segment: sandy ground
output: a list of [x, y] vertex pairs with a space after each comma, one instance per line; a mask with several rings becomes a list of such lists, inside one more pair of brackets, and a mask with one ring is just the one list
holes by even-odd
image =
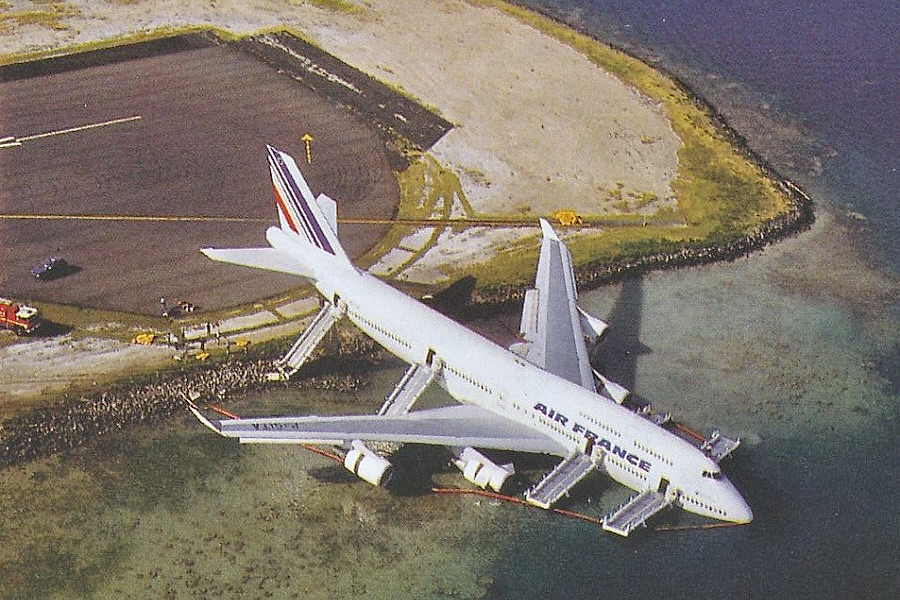
[[498, 12], [455, 2], [422, 1], [405, 3], [400, 11], [393, 2], [372, 2], [372, 11], [352, 21], [350, 29], [341, 21], [308, 30], [319, 44], [360, 68], [407, 90], [457, 125], [435, 148], [434, 154], [461, 177], [464, 192], [477, 211], [511, 213], [528, 204], [532, 213], [541, 214], [565, 207], [589, 213], [603, 212], [598, 191], [612, 189], [617, 181], [624, 181], [627, 189], [653, 192], [662, 199], [671, 195], [669, 182], [675, 171], [678, 141], [661, 112], [631, 89], [598, 68], [574, 50]]
[[[70, 386], [91, 387], [97, 378], [107, 380], [112, 369], [122, 372], [133, 372], [150, 364], [160, 364], [174, 354], [174, 350], [161, 346], [145, 347], [107, 339], [95, 338], [76, 339], [69, 335], [52, 338], [37, 338], [28, 342], [0, 347], [0, 359], [4, 366], [4, 375], [0, 384], [0, 396], [5, 401], [36, 397], [49, 393], [55, 393]], [[4, 332], [0, 339], [4, 340], [13, 334]]]
[[[370, 1], [349, 4], [360, 10], [341, 11], [318, 8], [314, 3], [259, 1], [250, 4], [229, 0], [212, 3], [197, 0], [98, 3], [80, 0], [51, 4], [14, 0], [0, 4], [0, 56], [65, 48], [92, 41], [172, 26], [211, 25], [241, 34], [279, 26], [294, 28], [330, 53], [431, 105], [456, 126], [432, 151], [439, 161], [456, 172], [467, 200], [478, 213], [520, 213], [543, 215], [563, 207], [586, 213], [604, 213], [607, 193], [621, 182], [624, 191], [651, 192], [664, 201], [672, 198], [670, 183], [676, 171], [678, 140], [659, 109], [572, 49], [496, 11], [450, 0]], [[470, 237], [445, 236], [426, 255], [427, 272], [438, 276], [441, 262], [472, 260], [509, 242], [507, 231], [491, 244], [490, 232], [479, 232], [480, 243], [472, 245]], [[65, 355], [41, 356], [46, 371], [62, 368], [73, 359]], [[0, 357], [19, 348], [19, 344], [0, 348]], [[93, 354], [104, 363], [105, 351]]]

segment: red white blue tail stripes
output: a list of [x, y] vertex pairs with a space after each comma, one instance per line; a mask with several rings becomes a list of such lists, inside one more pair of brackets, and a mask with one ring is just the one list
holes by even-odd
[[282, 230], [296, 234], [306, 239], [309, 243], [330, 254], [338, 256], [345, 256], [334, 228], [300, 172], [293, 157], [271, 146], [267, 146], [268, 158], [277, 206]]

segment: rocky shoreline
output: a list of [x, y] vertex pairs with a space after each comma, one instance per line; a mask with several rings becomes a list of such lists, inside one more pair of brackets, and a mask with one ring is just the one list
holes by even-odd
[[[808, 229], [815, 221], [812, 199], [791, 181], [779, 177], [768, 169], [769, 173], [791, 200], [791, 210], [765, 223], [755, 232], [719, 245], [685, 245], [669, 252], [661, 252], [609, 263], [597, 263], [576, 269], [576, 280], [580, 290], [584, 291], [656, 270], [674, 269], [727, 261], [734, 261], [777, 241]], [[473, 292], [471, 304], [461, 311], [468, 318], [482, 318], [510, 309], [522, 303], [527, 287], [510, 285]]]
[[269, 387], [289, 385], [298, 389], [320, 389], [347, 391], [359, 388], [364, 382], [363, 375], [385, 357], [383, 350], [362, 335], [343, 335], [320, 351], [323, 358], [312, 361], [296, 379], [286, 383], [269, 381], [266, 375], [275, 369], [275, 362], [285, 351], [283, 344], [273, 344], [244, 354], [232, 355], [226, 360], [215, 365], [188, 369], [178, 373], [153, 376], [150, 381], [117, 385], [110, 390], [65, 401], [59, 406], [41, 409], [9, 420], [0, 425], [0, 468], [18, 465], [77, 447], [109, 432], [139, 425], [158, 422], [185, 409], [187, 398], [194, 397], [206, 401], [222, 400], [233, 395], [239, 395]]

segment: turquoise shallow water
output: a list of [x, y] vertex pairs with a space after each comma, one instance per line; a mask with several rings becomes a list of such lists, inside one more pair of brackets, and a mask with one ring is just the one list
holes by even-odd
[[542, 529], [526, 533], [506, 558], [504, 577], [491, 592], [498, 597], [593, 597], [600, 594], [629, 597], [897, 597], [900, 524], [896, 514], [900, 348], [897, 270], [900, 265], [900, 211], [897, 206], [900, 72], [896, 67], [897, 39], [890, 25], [900, 17], [896, 3], [835, 0], [799, 5], [759, 2], [736, 5], [690, 0], [662, 3], [609, 0], [543, 0], [527, 3], [666, 67], [715, 104], [744, 137], [783, 174], [801, 183], [820, 205], [813, 230], [741, 262], [660, 275], [583, 296], [601, 314], [623, 315], [627, 331], [617, 337], [611, 330], [609, 353], [598, 357], [616, 377], [629, 381], [641, 396], [697, 425], [717, 425], [745, 437], [745, 445], [726, 468], [754, 509], [756, 521], [747, 528], [690, 534], [662, 534], [616, 544], [572, 531], [556, 536]]
[[[624, 316], [625, 335], [613, 332], [601, 345], [598, 360], [613, 377], [629, 381], [638, 395], [704, 432], [715, 426], [744, 438], [744, 446], [723, 466], [753, 508], [756, 520], [746, 527], [709, 531], [647, 533], [630, 540], [613, 540], [575, 525], [526, 527], [503, 559], [493, 598], [585, 598], [609, 594], [627, 597], [792, 597], [796, 598], [893, 597], [897, 591], [898, 523], [896, 512], [897, 394], [878, 367], [897, 336], [896, 321], [877, 308], [893, 301], [891, 294], [857, 303], [830, 287], [836, 260], [816, 258], [815, 252], [838, 252], [839, 227], [826, 215], [811, 232], [741, 262], [651, 276], [582, 295], [582, 302], [600, 314]], [[876, 286], [877, 276], [870, 273], [864, 283]], [[840, 273], [850, 283], [854, 274]]]

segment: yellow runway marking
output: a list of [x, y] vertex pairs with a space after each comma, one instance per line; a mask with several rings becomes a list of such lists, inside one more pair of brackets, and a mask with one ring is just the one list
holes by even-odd
[[0, 147], [15, 147], [21, 145], [21, 142], [31, 141], [49, 137], [68, 134], [99, 128], [140, 120], [142, 118], [139, 114], [135, 116], [127, 117], [62, 129], [22, 137], [4, 138], [6, 145], [0, 145]]
[[199, 216], [161, 216], [139, 215], [82, 215], [72, 214], [68, 215], [54, 214], [0, 214], [0, 220], [34, 220], [87, 221], [113, 221], [136, 222], [222, 222], [227, 223], [264, 222], [270, 222], [272, 219], [233, 217]]
[[311, 147], [311, 142], [315, 140], [312, 135], [307, 132], [300, 138], [305, 143], [306, 159], [308, 164], [311, 164], [312, 160]]
[[339, 224], [363, 225], [400, 225], [446, 227], [499, 227], [506, 228], [515, 227], [538, 228], [539, 224], [536, 218], [532, 220], [489, 220], [467, 219], [411, 219], [407, 218], [387, 219], [349, 218], [338, 218]]
[[[0, 221], [7, 220], [112, 221], [145, 222], [206, 222], [245, 223], [250, 222], [271, 223], [273, 219], [265, 218], [231, 217], [217, 216], [133, 215], [47, 214], [0, 214]], [[444, 220], [430, 219], [361, 219], [347, 218], [337, 220], [340, 224], [363, 225], [401, 225], [454, 227], [526, 227], [535, 228], [539, 226], [536, 221], [526, 221], [460, 220], [448, 219]]]
[[[31, 220], [138, 222], [183, 222], [236, 223], [272, 223], [274, 219], [266, 218], [211, 216], [146, 215], [80, 214], [30, 214], [0, 213], [0, 221]], [[413, 219], [339, 218], [337, 223], [345, 225], [400, 225], [424, 227], [447, 227], [460, 228], [477, 227], [518, 228], [539, 228], [537, 219], [506, 220], [492, 219], [483, 220], [475, 219]], [[601, 220], [593, 221], [587, 220], [582, 224], [564, 229], [592, 229], [636, 226], [633, 222], [606, 222]], [[683, 226], [683, 224], [668, 222], [648, 222], [648, 224], [671, 226]]]

